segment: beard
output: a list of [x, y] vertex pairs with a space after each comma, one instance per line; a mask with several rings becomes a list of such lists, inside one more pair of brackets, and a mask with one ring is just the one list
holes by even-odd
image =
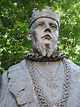
[[46, 56], [49, 57], [57, 50], [57, 43], [54, 43], [52, 46], [52, 43], [47, 43], [43, 42], [45, 43], [36, 42], [35, 45], [33, 43], [34, 50], [37, 50], [35, 51], [39, 53], [44, 57]]

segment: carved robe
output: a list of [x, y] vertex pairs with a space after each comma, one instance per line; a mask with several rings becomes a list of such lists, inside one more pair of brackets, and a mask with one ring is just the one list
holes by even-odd
[[[1, 81], [0, 98], [0, 107], [42, 107], [44, 106], [40, 106], [37, 98], [36, 93], [34, 89], [34, 87], [31, 76], [27, 67], [26, 62], [24, 59], [23, 61], [22, 61], [18, 64], [15, 65], [11, 67], [4, 73], [3, 73]], [[69, 61], [68, 62], [71, 74], [70, 88], [68, 102], [67, 100], [67, 105], [64, 107], [80, 107], [80, 67], [73, 63]], [[55, 63], [57, 63], [56, 61]]]

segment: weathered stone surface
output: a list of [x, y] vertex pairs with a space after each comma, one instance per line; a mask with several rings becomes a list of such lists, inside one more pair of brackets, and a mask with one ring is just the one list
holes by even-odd
[[[38, 101], [35, 93], [34, 88], [31, 77], [27, 68], [25, 60], [23, 60], [23, 61], [13, 67], [9, 68], [9, 70], [3, 74], [2, 79], [1, 93], [0, 102], [0, 107], [4, 107], [6, 104], [6, 107], [18, 107], [20, 104], [20, 107], [39, 107]], [[71, 74], [70, 91], [69, 99], [68, 100], [67, 107], [79, 107], [80, 105], [80, 67], [76, 66], [76, 65], [69, 61], [68, 60]], [[46, 87], [45, 89], [45, 84], [43, 84], [41, 79], [38, 80], [40, 80], [39, 82], [41, 86], [43, 89], [43, 90], [46, 95], [49, 95], [49, 101], [51, 96], [52, 97], [51, 95], [50, 97], [50, 90]], [[62, 87], [57, 87], [59, 88], [59, 92], [55, 93], [55, 95], [58, 94], [58, 97], [62, 91]], [[61, 70], [63, 71], [64, 68], [62, 66]], [[60, 79], [59, 78], [59, 82], [62, 83]], [[37, 77], [40, 78], [40, 76]], [[41, 63], [36, 63], [39, 64]], [[46, 68], [48, 69], [47, 66]], [[51, 63], [53, 63], [52, 61]], [[47, 93], [45, 92], [47, 91]], [[54, 99], [53, 97], [52, 99]], [[57, 62], [56, 63], [57, 65]], [[62, 79], [62, 76], [61, 77]], [[53, 89], [54, 91], [54, 88]], [[46, 88], [46, 91], [45, 90]], [[52, 92], [52, 89], [51, 90]], [[54, 95], [54, 92], [53, 93]]]

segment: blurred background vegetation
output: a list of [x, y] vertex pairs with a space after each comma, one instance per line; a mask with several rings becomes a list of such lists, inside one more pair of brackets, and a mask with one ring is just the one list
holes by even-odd
[[40, 10], [45, 6], [50, 6], [54, 12], [59, 12], [61, 16], [61, 20], [60, 33], [61, 42], [59, 46], [59, 49], [64, 51], [66, 53], [66, 57], [78, 65], [80, 65], [80, 0], [1, 0], [0, 5], [0, 75], [7, 70], [10, 66], [19, 62], [23, 59], [24, 59], [24, 55], [23, 53], [25, 50], [32, 51], [31, 43], [28, 41], [26, 37], [29, 31], [29, 27], [28, 22], [32, 12], [33, 8], [37, 8]]

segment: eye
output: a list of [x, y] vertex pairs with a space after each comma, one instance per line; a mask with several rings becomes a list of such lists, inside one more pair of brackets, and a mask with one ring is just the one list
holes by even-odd
[[50, 23], [50, 27], [53, 28], [57, 29], [57, 25], [52, 23]]
[[44, 24], [45, 23], [41, 22], [37, 25], [40, 26], [42, 27]]

